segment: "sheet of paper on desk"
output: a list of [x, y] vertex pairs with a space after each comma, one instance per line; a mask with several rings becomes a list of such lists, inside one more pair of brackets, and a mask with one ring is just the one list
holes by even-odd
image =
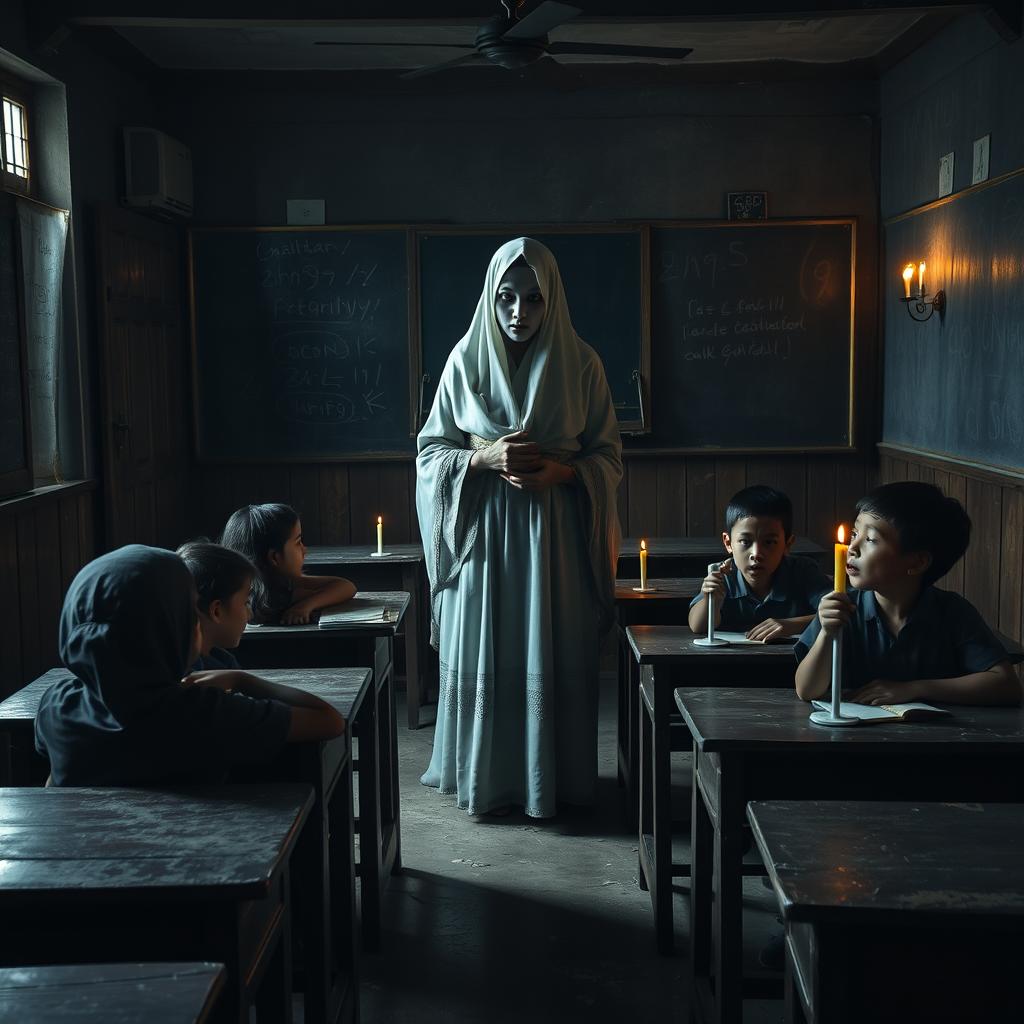
[[[744, 632], [734, 632], [715, 630], [715, 637], [726, 641], [730, 644], [741, 645], [750, 645], [765, 646], [764, 641], [748, 639]], [[771, 640], [771, 644], [794, 644], [798, 638], [794, 636], [787, 636]]]
[[[843, 701], [840, 706], [840, 716], [854, 718], [870, 723], [890, 721], [914, 721], [946, 716], [952, 714], [948, 710], [919, 702], [909, 702], [875, 706]], [[811, 704], [817, 709], [823, 711], [831, 711], [831, 703], [815, 699]]]
[[319, 621], [320, 628], [328, 628], [350, 624], [354, 624], [387, 621], [387, 606], [377, 605], [370, 607], [365, 606], [346, 608], [331, 612], [321, 614]]

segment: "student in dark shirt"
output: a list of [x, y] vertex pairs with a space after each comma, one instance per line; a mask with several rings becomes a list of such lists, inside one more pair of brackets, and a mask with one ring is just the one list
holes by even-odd
[[223, 545], [243, 554], [255, 565], [257, 572], [253, 582], [252, 621], [258, 624], [302, 624], [314, 621], [319, 610], [348, 601], [357, 592], [354, 583], [342, 577], [305, 575], [302, 571], [306, 553], [299, 514], [290, 506], [273, 503], [246, 506], [233, 513], [225, 526], [221, 539]]
[[242, 668], [231, 651], [237, 648], [251, 616], [250, 605], [253, 581], [257, 572], [252, 563], [241, 553], [203, 539], [183, 544], [176, 552], [192, 573], [198, 595], [197, 608], [202, 637], [200, 655], [192, 667], [193, 672]]
[[751, 639], [769, 642], [800, 634], [812, 618], [821, 596], [832, 589], [828, 579], [812, 559], [788, 554], [794, 541], [792, 503], [786, 494], [765, 485], [753, 485], [734, 494], [726, 509], [723, 544], [730, 557], [718, 565], [702, 582], [701, 592], [691, 600], [688, 621], [694, 633], [704, 633], [707, 627], [707, 602], [710, 595], [715, 599], [716, 628], [744, 633]]
[[1022, 693], [1010, 657], [969, 600], [933, 586], [963, 555], [969, 544], [971, 523], [961, 504], [932, 485], [918, 482], [901, 482], [881, 486], [859, 501], [847, 559], [847, 573], [855, 590], [849, 595], [833, 592], [822, 598], [817, 615], [795, 645], [799, 664], [796, 674], [796, 692], [804, 701], [819, 698], [830, 689], [832, 637], [843, 631], [843, 680], [848, 700], [873, 705], [919, 701], [982, 705], [1019, 704]]
[[330, 705], [305, 692], [232, 672], [203, 673], [183, 679], [199, 652], [200, 638], [195, 586], [186, 564], [171, 551], [130, 544], [95, 560], [83, 568], [69, 586], [60, 621], [60, 656], [69, 674], [49, 687], [42, 696], [35, 723], [36, 749], [51, 762], [51, 784], [74, 786], [132, 785], [219, 780], [233, 766], [271, 761], [286, 742], [332, 738], [344, 731], [345, 721]]

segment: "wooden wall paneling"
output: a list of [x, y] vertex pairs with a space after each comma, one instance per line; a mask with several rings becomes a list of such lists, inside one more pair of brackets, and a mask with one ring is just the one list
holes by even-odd
[[660, 459], [656, 464], [657, 490], [657, 503], [655, 525], [657, 535], [665, 537], [674, 536], [684, 536], [686, 532], [686, 479], [687, 463], [683, 457]]
[[653, 460], [643, 459], [633, 461], [629, 467], [628, 511], [629, 535], [635, 537], [651, 537], [657, 535], [658, 485], [657, 466]]
[[1004, 487], [1002, 494], [1002, 527], [999, 584], [999, 611], [998, 628], [1004, 633], [1019, 641], [1024, 637], [1024, 597], [1022, 593], [1022, 576], [1024, 572], [1024, 492], [1018, 487]]
[[971, 543], [964, 560], [964, 594], [976, 607], [987, 623], [999, 622], [1000, 568], [1000, 556], [1002, 525], [1002, 487], [968, 477], [966, 481], [966, 509], [972, 521]]
[[857, 501], [866, 494], [865, 480], [866, 476], [864, 463], [861, 459], [837, 458], [835, 468], [835, 512], [836, 522], [829, 534], [830, 542], [834, 540], [834, 533], [839, 521], [850, 526], [855, 518], [855, 508]]
[[24, 677], [21, 664], [21, 614], [19, 572], [18, 541], [15, 519], [10, 515], [0, 516], [0, 620], [4, 625], [2, 642], [0, 642], [0, 700], [24, 685]]
[[[941, 587], [965, 595], [965, 560], [961, 558], [942, 581]], [[966, 493], [966, 477], [950, 470], [949, 476], [947, 494], [952, 497], [957, 498], [966, 509], [967, 500]]]
[[712, 459], [695, 457], [687, 459], [687, 484], [686, 489], [687, 507], [686, 534], [692, 536], [711, 536], [720, 534], [722, 529], [722, 510], [716, 505], [716, 479], [715, 465]]
[[86, 493], [79, 496], [78, 502], [79, 546], [81, 562], [83, 566], [97, 556], [97, 539], [95, 517], [95, 510], [97, 497], [96, 493]]
[[194, 520], [191, 532], [191, 536], [204, 536], [216, 541], [220, 536], [228, 518], [241, 504], [237, 499], [237, 489], [231, 467], [218, 465], [207, 465], [198, 468], [198, 493], [195, 500], [200, 513]]
[[812, 541], [826, 546], [834, 542], [837, 520], [835, 491], [836, 487], [836, 461], [830, 456], [809, 456], [807, 463], [807, 494], [806, 503], [807, 511], [806, 534]]
[[61, 576], [61, 594], [65, 594], [72, 580], [84, 563], [82, 559], [78, 518], [78, 502], [82, 496], [70, 495], [59, 500], [59, 524]]
[[807, 500], [807, 463], [804, 457], [798, 458], [784, 458], [777, 461], [777, 487], [791, 498], [793, 509], [793, 532], [797, 535], [806, 536], [808, 529]]
[[304, 543], [317, 545], [323, 543], [321, 539], [320, 475], [318, 467], [311, 465], [298, 465], [290, 468], [288, 494], [287, 502], [300, 513]]
[[29, 511], [18, 516], [16, 529], [19, 589], [19, 599], [21, 611], [21, 670], [25, 681], [29, 680], [41, 673], [40, 622], [38, 583], [36, 565], [36, 539], [35, 516]]
[[241, 476], [240, 482], [245, 487], [245, 493], [253, 497], [242, 497], [238, 504], [289, 503], [290, 489], [289, 466], [276, 463], [247, 470]]
[[35, 511], [37, 593], [38, 597], [40, 660], [44, 671], [56, 665], [58, 660], [58, 627], [63, 601], [63, 591], [61, 583], [60, 532], [58, 501], [50, 500], [40, 505]]
[[[723, 529], [725, 509], [732, 496], [747, 485], [747, 471], [746, 460], [742, 458], [719, 458], [714, 461], [715, 481], [714, 523], [710, 533], [717, 536]], [[695, 536], [697, 531], [691, 531]]]
[[[380, 491], [380, 464], [370, 463], [351, 463], [349, 467], [349, 514], [351, 537], [350, 544], [376, 544], [375, 524], [377, 515], [383, 515]], [[390, 539], [390, 533], [386, 531], [385, 539]]]
[[745, 459], [745, 480], [747, 486], [764, 485], [779, 488], [779, 475], [778, 460], [765, 456], [757, 456]]
[[340, 464], [319, 467], [320, 531], [321, 543], [327, 545], [346, 545], [351, 543], [349, 499], [349, 468], [347, 464]]
[[409, 543], [411, 539], [411, 526], [409, 516], [409, 481], [407, 469], [402, 463], [384, 463], [380, 468], [378, 488], [380, 507], [368, 517], [366, 525], [371, 537], [375, 538], [374, 532], [377, 515], [381, 515], [387, 527], [385, 535], [386, 539], [393, 543]]

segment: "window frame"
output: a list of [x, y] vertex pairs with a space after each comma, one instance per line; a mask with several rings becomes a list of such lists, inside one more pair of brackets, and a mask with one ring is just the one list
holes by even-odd
[[7, 168], [6, 148], [4, 127], [2, 119], [2, 108], [0, 108], [0, 155], [3, 159], [3, 167], [0, 171], [0, 186], [6, 191], [28, 196], [34, 196], [34, 172], [35, 154], [33, 144], [34, 135], [33, 112], [29, 84], [5, 74], [0, 74], [0, 95], [19, 104], [24, 109], [25, 142], [28, 160], [27, 177], [23, 177]]

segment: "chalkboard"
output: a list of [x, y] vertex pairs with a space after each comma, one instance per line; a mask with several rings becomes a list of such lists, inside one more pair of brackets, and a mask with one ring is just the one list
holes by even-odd
[[19, 298], [18, 271], [19, 264], [15, 206], [9, 195], [0, 195], [0, 497], [31, 489], [33, 483], [27, 389], [26, 352]]
[[318, 228], [195, 229], [191, 233], [192, 326], [197, 455], [205, 461], [358, 458], [412, 453], [409, 418], [408, 299], [409, 280], [405, 229]]
[[855, 224], [854, 220], [697, 222], [653, 226], [652, 230], [653, 435], [635, 448], [738, 451], [841, 450], [853, 447], [852, 412], [853, 284]]
[[[1024, 470], [1024, 226], [1024, 171], [985, 188], [974, 190], [886, 224], [884, 442], [979, 462]], [[899, 297], [904, 293], [899, 271], [909, 262], [926, 261], [926, 292], [946, 291], [944, 320], [936, 313], [925, 323], [913, 322]]]
[[639, 385], [648, 381], [650, 350], [646, 228], [634, 225], [589, 225], [572, 229], [536, 228], [427, 230], [416, 233], [419, 291], [418, 353], [420, 378], [412, 381], [423, 419], [428, 411], [448, 355], [468, 329], [481, 292], [490, 258], [503, 243], [522, 234], [535, 238], [550, 248], [558, 263], [573, 325], [578, 335], [602, 358], [621, 430], [643, 431], [647, 410], [641, 411]]

